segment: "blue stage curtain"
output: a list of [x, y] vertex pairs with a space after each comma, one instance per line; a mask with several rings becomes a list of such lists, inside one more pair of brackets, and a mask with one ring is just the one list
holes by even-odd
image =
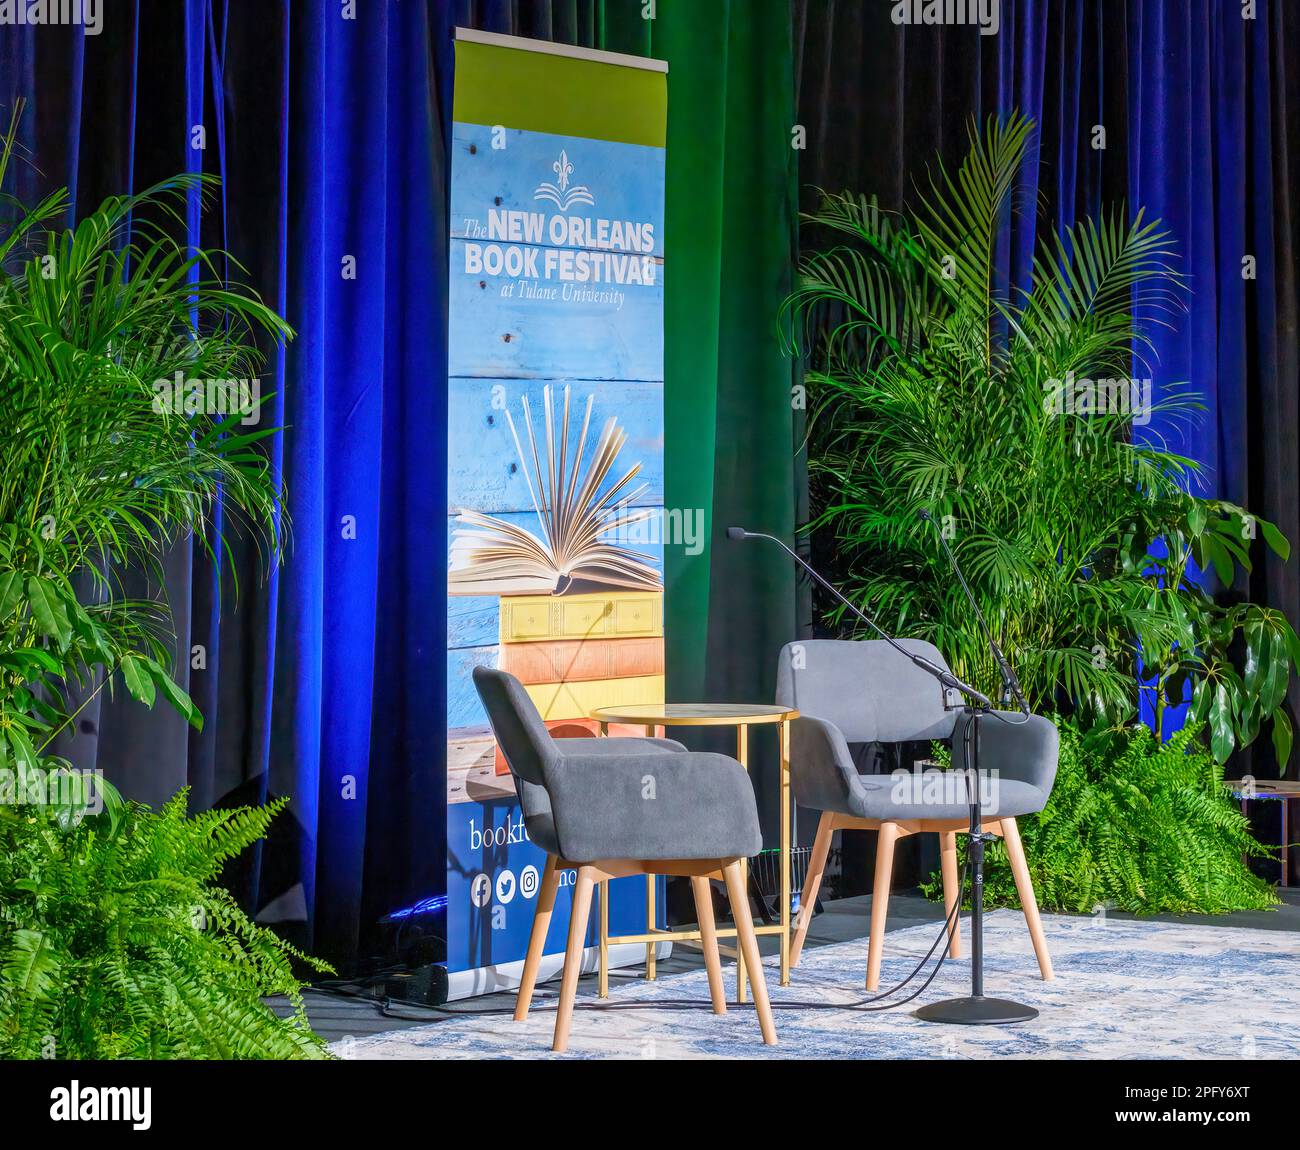
[[[198, 547], [177, 547], [165, 559], [166, 588], [175, 613], [180, 676], [208, 720], [200, 734], [163, 709], [147, 710], [128, 699], [93, 700], [59, 750], [83, 766], [97, 765], [131, 797], [157, 804], [188, 784], [194, 809], [289, 796], [289, 809], [230, 879], [249, 907], [299, 942], [345, 966], [376, 952], [369, 929], [384, 912], [445, 891], [445, 477], [446, 163], [455, 25], [635, 53], [649, 51], [652, 31], [640, 0], [220, 0], [120, 0], [104, 7], [105, 28], [97, 38], [69, 28], [0, 28], [0, 104], [29, 98], [22, 139], [40, 167], [16, 174], [24, 195], [67, 182], [82, 212], [103, 198], [188, 169], [218, 174], [224, 180], [206, 215], [189, 205], [190, 239], [229, 251], [247, 266], [250, 281], [298, 330], [287, 349], [268, 348], [266, 419], [288, 428], [268, 449], [287, 486], [285, 565], [266, 572], [248, 546], [233, 542], [223, 560], [240, 575], [237, 605]], [[763, 84], [762, 59], [746, 39], [723, 72], [743, 76], [770, 102], [783, 90]], [[664, 4], [656, 30], [694, 49], [692, 4]], [[747, 32], [748, 4], [699, 12], [711, 35]], [[738, 87], [729, 137], [738, 149], [757, 142], [762, 118], [746, 114]], [[770, 669], [769, 654], [728, 649], [728, 666]], [[743, 293], [734, 300], [731, 336], [748, 341]], [[774, 332], [765, 297], [751, 322]], [[780, 1], [764, 6], [764, 20], [788, 18]], [[737, 371], [726, 386], [752, 390], [751, 375]], [[192, 131], [202, 125], [206, 144], [196, 148]]]
[[[269, 448], [286, 484], [287, 561], [270, 570], [238, 542], [224, 559], [239, 573], [239, 604], [196, 547], [178, 547], [166, 559], [167, 589], [176, 612], [178, 657], [208, 722], [198, 734], [161, 708], [151, 712], [122, 697], [89, 709], [65, 752], [84, 765], [98, 764], [133, 797], [156, 803], [189, 784], [195, 808], [286, 795], [291, 803], [265, 847], [249, 856], [235, 882], [250, 906], [316, 951], [347, 962], [366, 950], [365, 926], [389, 909], [443, 889], [444, 741], [439, 717], [445, 673], [445, 191], [442, 89], [451, 49], [443, 3], [357, 4], [351, 20], [337, 0], [256, 3], [187, 0], [104, 5], [104, 32], [87, 38], [80, 28], [0, 29], [0, 103], [29, 100], [21, 136], [35, 163], [14, 175], [24, 195], [66, 182], [79, 209], [178, 171], [203, 170], [225, 181], [200, 221], [197, 198], [189, 209], [190, 240], [228, 249], [247, 266], [251, 282], [298, 330], [288, 348], [269, 350], [262, 391], [274, 393], [263, 418], [292, 429]], [[194, 126], [206, 130], [205, 147], [195, 147]]]
[[[1186, 381], [1207, 412], [1192, 422], [1159, 417], [1144, 431], [1196, 460], [1204, 467], [1197, 486], [1202, 493], [1232, 501], [1276, 522], [1294, 545], [1300, 545], [1296, 492], [1297, 372], [1295, 346], [1295, 252], [1290, 219], [1295, 207], [1294, 155], [1288, 146], [1286, 87], [1295, 85], [1295, 10], [1277, 0], [1259, 3], [1254, 19], [1246, 19], [1237, 0], [1188, 0], [1130, 6], [1127, 25], [1131, 198], [1172, 229], [1189, 283], [1186, 314], [1169, 327], [1153, 328], [1155, 354], [1150, 363], [1156, 399], [1170, 385]], [[1262, 544], [1251, 548], [1260, 567], [1233, 590], [1286, 610], [1296, 621], [1296, 564], [1265, 556]], [[1243, 770], [1255, 759], [1271, 759], [1271, 751], [1260, 745], [1241, 756]]]

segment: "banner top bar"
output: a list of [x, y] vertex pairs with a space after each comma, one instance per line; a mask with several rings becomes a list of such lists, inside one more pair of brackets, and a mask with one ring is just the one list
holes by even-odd
[[459, 26], [454, 29], [455, 40], [514, 49], [664, 73], [668, 73], [668, 64], [665, 60], [579, 47], [566, 44], [494, 33]]

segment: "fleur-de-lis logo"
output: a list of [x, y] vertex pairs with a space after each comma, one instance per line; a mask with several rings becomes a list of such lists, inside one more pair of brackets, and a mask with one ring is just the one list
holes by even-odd
[[577, 184], [570, 186], [570, 178], [574, 170], [574, 163], [568, 158], [566, 150], [562, 150], [558, 158], [551, 166], [557, 178], [556, 184], [545, 180], [539, 184], [534, 193], [534, 200], [547, 200], [555, 203], [561, 211], [566, 211], [574, 204], [594, 205], [594, 198], [587, 185]]
[[562, 150], [558, 159], [552, 166], [558, 177], [558, 188], [562, 192], [568, 187], [569, 177], [573, 170], [573, 165], [568, 159], [566, 150]]

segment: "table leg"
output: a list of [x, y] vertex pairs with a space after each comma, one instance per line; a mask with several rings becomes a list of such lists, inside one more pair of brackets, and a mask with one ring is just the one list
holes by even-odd
[[779, 727], [780, 757], [780, 804], [781, 834], [780, 883], [781, 906], [780, 911], [780, 985], [788, 987], [790, 979], [790, 963], [791, 859], [790, 729], [788, 721], [782, 721]]
[[[747, 999], [747, 979], [748, 975], [742, 947], [737, 936], [737, 1003], [744, 1004]], [[742, 723], [737, 726], [737, 759], [748, 772], [748, 725]], [[744, 898], [748, 899], [748, 859], [740, 859], [741, 887]]]
[[609, 923], [608, 918], [609, 896], [609, 880], [599, 883], [599, 965], [598, 998], [608, 998], [609, 992], [608, 976], [609, 970]]
[[[656, 920], [655, 889], [656, 885], [656, 875], [646, 875], [646, 898], [647, 934], [655, 930]], [[657, 943], [651, 941], [646, 944], [646, 966], [645, 977], [647, 981], [656, 981], [656, 955]]]
[[599, 724], [600, 736], [604, 737], [608, 737], [609, 731], [609, 723], [602, 721]]
[[1282, 842], [1281, 855], [1281, 885], [1284, 889], [1289, 886], [1289, 862], [1290, 858], [1289, 837], [1289, 820], [1288, 816], [1290, 799], [1284, 794], [1281, 800], [1281, 838]]

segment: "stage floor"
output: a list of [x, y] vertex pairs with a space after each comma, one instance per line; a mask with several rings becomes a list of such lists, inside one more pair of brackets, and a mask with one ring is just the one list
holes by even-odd
[[[1288, 1053], [1272, 1049], [1271, 1019], [1287, 1014], [1300, 1018], [1300, 985], [1294, 961], [1300, 957], [1300, 891], [1290, 890], [1277, 911], [1142, 919], [1111, 911], [1105, 926], [1088, 917], [1044, 916], [1059, 978], [1049, 985], [1039, 981], [1022, 918], [1017, 911], [990, 915], [988, 993], [1019, 998], [1056, 1017], [1055, 1040], [1029, 1041], [1044, 1020], [1021, 1027], [1022, 1039], [1005, 1033], [993, 1051], [979, 1036], [944, 1039], [910, 1016], [913, 1006], [962, 992], [969, 975], [968, 960], [948, 961], [936, 981], [916, 1002], [892, 1011], [850, 1014], [855, 1031], [866, 1025], [892, 1048], [873, 1051], [879, 1057], [958, 1057], [971, 1042], [985, 1055], [1087, 1057], [1190, 1057], [1186, 1032], [1166, 1050], [1122, 1053], [1124, 1032], [1138, 1043], [1156, 1041], [1142, 1023], [1155, 1003], [1135, 1007], [1156, 994], [1188, 1024], [1205, 1012], [1209, 1050], [1195, 1051], [1202, 1057], [1243, 1057], [1251, 1043], [1259, 1056], [1300, 1056], [1300, 1032], [1275, 1038], [1292, 1044]], [[646, 1010], [582, 1011], [595, 1000], [595, 977], [581, 979], [572, 1053], [580, 1057], [639, 1057], [648, 1035], [662, 1057], [763, 1056], [752, 1012], [734, 1008], [725, 1020], [710, 1015], [700, 954], [678, 946], [669, 960], [659, 962], [660, 983], [644, 984], [639, 967], [611, 973], [612, 995], [617, 1002], [646, 1000]], [[376, 1003], [308, 991], [307, 1006], [312, 1025], [347, 1057], [407, 1058], [544, 1055], [556, 981], [538, 987], [535, 1016], [521, 1029], [504, 1014], [450, 1019], [431, 1011], [394, 1006], [386, 1015]], [[830, 902], [812, 925], [805, 954], [791, 986], [778, 994], [773, 973], [768, 973], [774, 999], [860, 1001], [871, 899], [867, 896]], [[941, 908], [916, 894], [895, 893], [891, 899], [886, 960], [881, 986], [893, 985], [928, 948], [942, 917]], [[778, 1048], [787, 1056], [830, 1057], [872, 1056], [873, 1050], [839, 1046], [842, 1012], [781, 1010], [776, 1025], [819, 1037], [806, 1048], [792, 1039]], [[1135, 995], [1134, 1025], [1108, 1037], [1111, 1010]], [[512, 1010], [513, 993], [485, 996], [458, 1005], [462, 1010]], [[653, 998], [700, 999], [701, 1012], [653, 1010]], [[917, 1031], [914, 1041], [895, 1033], [899, 1025]], [[723, 972], [731, 993], [734, 967], [727, 961]], [[1092, 1045], [1076, 1031], [1078, 1025], [1095, 1035]], [[765, 938], [763, 950], [774, 954], [775, 938]], [[1255, 1019], [1250, 999], [1258, 999], [1262, 1017]], [[1269, 980], [1260, 972], [1282, 961]], [[1152, 970], [1126, 982], [1127, 971]], [[426, 1027], [418, 1036], [400, 1032]], [[495, 1031], [507, 1044], [498, 1049]], [[716, 1022], [726, 1033], [708, 1030]]]

